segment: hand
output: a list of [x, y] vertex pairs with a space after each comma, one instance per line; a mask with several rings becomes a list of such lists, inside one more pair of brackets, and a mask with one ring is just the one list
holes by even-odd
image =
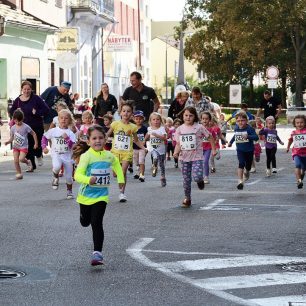
[[173, 157], [177, 159], [178, 159], [179, 155], [179, 153], [173, 153]]
[[215, 156], [217, 155], [217, 151], [216, 150], [212, 150], [212, 155]]
[[286, 152], [288, 153], [290, 149], [291, 148], [287, 148]]
[[248, 139], [248, 135], [243, 135], [244, 139]]
[[33, 115], [37, 114], [36, 113], [36, 109], [34, 107], [32, 110]]
[[90, 178], [89, 185], [94, 185], [96, 183], [96, 179], [98, 179], [94, 176], [91, 176]]
[[48, 154], [49, 151], [48, 148], [44, 148], [43, 151], [44, 154]]
[[63, 133], [62, 136], [65, 140], [68, 136], [66, 133]]
[[38, 148], [38, 144], [36, 142], [33, 147], [33, 149], [37, 149]]
[[284, 142], [280, 142], [281, 145], [284, 145]]
[[230, 143], [229, 142], [227, 146], [230, 147], [233, 145]]

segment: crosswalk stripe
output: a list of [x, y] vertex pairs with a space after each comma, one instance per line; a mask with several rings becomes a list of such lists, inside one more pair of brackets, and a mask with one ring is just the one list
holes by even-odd
[[201, 279], [195, 280], [196, 285], [206, 289], [215, 290], [224, 290], [245, 288], [258, 287], [270, 286], [288, 284], [306, 283], [306, 273], [286, 272], [281, 273], [272, 273], [253, 275], [230, 276], [224, 277], [220, 277]]
[[296, 295], [292, 296], [282, 296], [266, 298], [258, 299], [251, 299], [247, 301], [251, 301], [261, 306], [276, 306], [274, 305], [281, 306], [288, 306], [290, 301], [292, 304], [290, 305], [295, 306], [301, 306], [306, 305], [306, 295]]
[[284, 264], [292, 262], [298, 262], [305, 261], [305, 257], [291, 257], [273, 256], [252, 255], [248, 256], [241, 256], [226, 258], [199, 259], [197, 260], [189, 260], [170, 262], [164, 262], [160, 264], [173, 272], [198, 271], [203, 270], [222, 269], [229, 268], [253, 266]]

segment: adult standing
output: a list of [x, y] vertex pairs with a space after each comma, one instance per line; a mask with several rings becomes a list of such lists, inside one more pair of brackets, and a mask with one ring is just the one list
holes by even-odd
[[173, 120], [177, 118], [178, 118], [182, 117], [180, 116], [182, 111], [185, 107], [186, 101], [187, 101], [189, 97], [189, 93], [186, 91], [182, 91], [177, 93], [176, 97], [172, 102], [169, 109], [168, 113], [168, 117], [171, 117]]
[[96, 108], [95, 106], [94, 116], [96, 120], [96, 124], [97, 123], [101, 125], [104, 125], [103, 120], [103, 116], [107, 114], [112, 115], [117, 111], [118, 107], [118, 105], [117, 100], [115, 96], [109, 93], [109, 87], [107, 83], [103, 83], [101, 86], [101, 90], [97, 97]]
[[205, 96], [205, 99], [209, 101], [209, 103], [213, 105], [214, 109], [214, 114], [217, 118], [218, 119], [220, 118], [221, 112], [221, 107], [216, 102], [212, 102], [212, 100], [210, 96]]
[[142, 75], [138, 72], [135, 71], [130, 74], [130, 80], [131, 86], [126, 89], [123, 94], [121, 100], [123, 101], [130, 100], [134, 100], [134, 105], [135, 111], [142, 111], [145, 117], [145, 122], [148, 123], [149, 116], [153, 111], [156, 112], [159, 110], [160, 102], [153, 88], [147, 86], [142, 83]]
[[34, 150], [34, 144], [35, 144], [33, 136], [30, 133], [28, 136], [28, 152], [26, 158], [31, 160], [32, 165], [28, 168], [27, 172], [33, 172], [36, 168], [35, 157], [37, 157], [38, 165], [42, 165], [42, 155], [41, 140], [44, 132], [43, 117], [48, 114], [50, 109], [46, 103], [37, 95], [33, 94], [32, 89], [32, 84], [28, 81], [24, 81], [21, 85], [21, 95], [15, 99], [12, 106], [10, 110], [11, 116], [17, 108], [21, 109], [24, 114], [24, 123], [30, 126], [37, 136], [38, 140], [38, 148]]
[[190, 106], [194, 107], [196, 110], [198, 115], [200, 115], [201, 112], [206, 111], [210, 112], [210, 113], [214, 114], [214, 106], [207, 100], [206, 100], [201, 91], [199, 87], [193, 87], [192, 90], [191, 94], [192, 98], [187, 101], [185, 105], [185, 107]]
[[263, 110], [264, 112], [264, 119], [265, 119], [270, 116], [273, 116], [275, 119], [276, 121], [279, 117], [282, 109], [281, 103], [279, 100], [272, 96], [270, 91], [266, 90], [264, 93], [263, 98], [260, 104], [260, 107], [257, 112], [257, 116], [258, 118]]
[[41, 94], [41, 98], [45, 100], [46, 104], [48, 105], [50, 109], [49, 113], [45, 116], [44, 117], [44, 126], [45, 130], [48, 130], [53, 118], [57, 116], [56, 105], [58, 102], [62, 102], [66, 103], [69, 109], [73, 112], [73, 105], [71, 100], [69, 94], [68, 95], [71, 86], [71, 82], [63, 81], [60, 86], [52, 86], [48, 88]]

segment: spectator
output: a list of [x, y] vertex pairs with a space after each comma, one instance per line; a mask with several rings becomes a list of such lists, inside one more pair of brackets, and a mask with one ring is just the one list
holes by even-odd
[[78, 107], [78, 111], [82, 112], [83, 113], [85, 111], [90, 110], [91, 112], [91, 108], [89, 104], [90, 103], [90, 99], [85, 99], [82, 104], [82, 105]]
[[169, 109], [168, 113], [168, 117], [171, 117], [174, 121], [174, 119], [178, 118], [182, 119], [180, 115], [182, 111], [185, 107], [186, 101], [187, 101], [189, 97], [189, 93], [186, 91], [182, 91], [177, 93], [176, 97], [172, 102]]
[[231, 117], [229, 117], [226, 121], [226, 123], [232, 119], [236, 117], [236, 116], [239, 112], [244, 111], [246, 113], [248, 120], [254, 120], [255, 118], [256, 117], [249, 112], [248, 111], [248, 105], [245, 103], [241, 103], [240, 109], [237, 110], [232, 113]]
[[159, 110], [160, 102], [153, 88], [147, 86], [142, 83], [142, 75], [138, 72], [135, 71], [130, 74], [130, 80], [131, 86], [126, 89], [123, 94], [121, 101], [134, 100], [134, 111], [141, 110], [145, 117], [145, 122], [147, 125], [150, 114], [154, 111], [155, 113]]
[[97, 97], [97, 101], [96, 106], [94, 111], [94, 115], [97, 124], [104, 125], [103, 118], [104, 115], [108, 114], [112, 115], [117, 111], [118, 107], [118, 105], [117, 100], [115, 96], [109, 93], [109, 89], [108, 84], [104, 83], [101, 86], [101, 90]]
[[10, 109], [10, 115], [12, 115], [17, 108], [21, 109], [24, 114], [24, 123], [30, 126], [37, 136], [38, 141], [38, 145], [37, 149], [34, 149], [35, 140], [31, 134], [28, 134], [28, 152], [26, 156], [27, 159], [31, 160], [32, 165], [28, 168], [27, 172], [32, 172], [36, 169], [36, 165], [35, 158], [36, 156], [39, 165], [41, 166], [43, 162], [42, 157], [42, 152], [41, 141], [44, 131], [43, 116], [48, 115], [50, 110], [48, 106], [39, 96], [33, 94], [32, 89], [32, 84], [28, 81], [24, 81], [21, 85], [21, 95], [15, 99], [11, 108]]
[[256, 117], [257, 116], [258, 118], [263, 110], [264, 110], [264, 119], [265, 119], [270, 116], [273, 116], [276, 121], [279, 117], [282, 109], [281, 102], [276, 99], [276, 98], [272, 96], [270, 91], [266, 90], [264, 93], [264, 96], [260, 104], [260, 108], [258, 109]]
[[73, 110], [73, 105], [68, 93], [70, 89], [71, 85], [71, 83], [66, 81], [63, 81], [60, 86], [52, 86], [48, 88], [41, 94], [41, 98], [45, 100], [46, 104], [49, 106], [50, 110], [48, 114], [44, 117], [44, 126], [45, 130], [48, 130], [51, 123], [54, 117], [57, 116], [56, 108], [56, 104], [61, 101], [66, 103], [68, 107], [72, 112]]
[[211, 97], [209, 96], [205, 96], [205, 99], [211, 103], [209, 104], [212, 104], [214, 108], [214, 115], [215, 115], [217, 119], [219, 119], [221, 114], [221, 108], [217, 103], [213, 102], [212, 101]]

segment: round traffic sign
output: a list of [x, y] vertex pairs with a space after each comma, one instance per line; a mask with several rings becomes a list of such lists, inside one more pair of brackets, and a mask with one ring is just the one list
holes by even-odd
[[279, 75], [279, 71], [277, 67], [273, 66], [269, 66], [266, 71], [266, 74], [267, 78], [272, 79], [277, 79]]

